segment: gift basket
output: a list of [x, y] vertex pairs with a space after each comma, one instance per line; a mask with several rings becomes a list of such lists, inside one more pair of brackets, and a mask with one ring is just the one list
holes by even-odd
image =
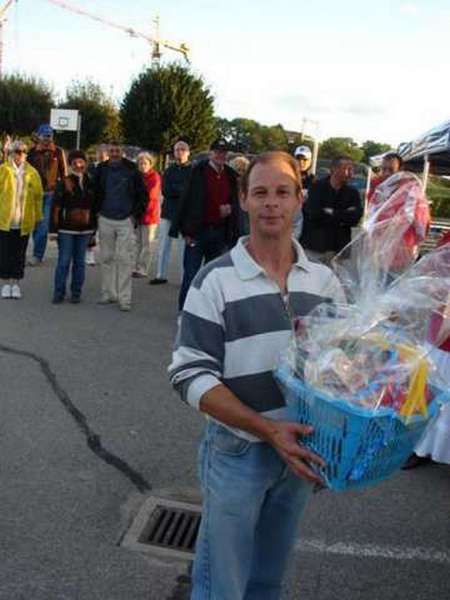
[[412, 223], [397, 209], [400, 193], [405, 197], [402, 181], [408, 181], [408, 201], [414, 205], [414, 193], [419, 203], [423, 200], [420, 186], [411, 186], [412, 174], [407, 178], [399, 179], [391, 194], [379, 208], [388, 218], [375, 214], [360, 235], [336, 258], [333, 269], [346, 293], [348, 304], [322, 303], [306, 316], [295, 320], [290, 344], [283, 354], [274, 374], [284, 394], [292, 420], [313, 426], [313, 434], [302, 438], [302, 443], [325, 460], [326, 466], [319, 470], [329, 488], [339, 490], [363, 487], [385, 479], [404, 464], [422, 435], [430, 419], [438, 413], [440, 404], [448, 400], [448, 393], [430, 359], [430, 324], [437, 315], [445, 319], [450, 295], [450, 245], [443, 246], [414, 263], [414, 252], [402, 252], [407, 231]]

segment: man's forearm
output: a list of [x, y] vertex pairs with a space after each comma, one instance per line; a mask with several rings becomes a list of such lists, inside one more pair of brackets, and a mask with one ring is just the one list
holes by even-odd
[[203, 395], [200, 401], [200, 410], [221, 422], [225, 424], [245, 431], [265, 441], [270, 441], [274, 423], [269, 419], [264, 418], [252, 409], [244, 405], [235, 395], [231, 390], [224, 385], [220, 384], [210, 390]]

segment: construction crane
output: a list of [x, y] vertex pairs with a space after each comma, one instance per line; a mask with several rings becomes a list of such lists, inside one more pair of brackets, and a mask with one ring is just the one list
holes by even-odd
[[0, 80], [3, 75], [3, 51], [4, 47], [3, 38], [3, 28], [6, 21], [6, 12], [16, 0], [7, 0], [5, 4], [0, 8]]
[[185, 43], [177, 44], [161, 39], [159, 33], [159, 17], [155, 17], [154, 21], [155, 29], [155, 34], [151, 36], [136, 30], [130, 27], [127, 27], [99, 16], [93, 14], [83, 9], [73, 6], [62, 0], [46, 0], [50, 3], [77, 14], [85, 16], [91, 19], [122, 31], [133, 37], [146, 40], [152, 47], [151, 57], [152, 59], [152, 65], [159, 65], [161, 56], [161, 47], [177, 52], [181, 53], [187, 62], [189, 62], [189, 55], [190, 49]]

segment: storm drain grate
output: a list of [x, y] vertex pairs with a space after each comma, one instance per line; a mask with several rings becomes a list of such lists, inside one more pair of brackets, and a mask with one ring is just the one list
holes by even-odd
[[195, 551], [195, 546], [201, 519], [201, 508], [197, 505], [173, 500], [151, 497], [144, 504], [123, 540], [121, 545], [129, 549], [136, 550], [168, 557], [177, 558], [192, 559]]
[[147, 543], [167, 548], [171, 548], [182, 551], [193, 553], [200, 523], [201, 517], [199, 513], [189, 510], [183, 510], [157, 505], [152, 517], [154, 523], [149, 534]]

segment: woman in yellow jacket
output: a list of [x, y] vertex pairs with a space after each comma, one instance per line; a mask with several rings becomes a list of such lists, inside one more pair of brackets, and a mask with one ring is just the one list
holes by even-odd
[[27, 150], [25, 144], [20, 141], [16, 141], [8, 149], [9, 155], [8, 160], [0, 166], [0, 279], [5, 280], [0, 296], [5, 299], [9, 298], [20, 299], [22, 295], [19, 282], [24, 277], [25, 257], [29, 236], [43, 217], [42, 211], [43, 191], [40, 177], [37, 171], [26, 162]]

